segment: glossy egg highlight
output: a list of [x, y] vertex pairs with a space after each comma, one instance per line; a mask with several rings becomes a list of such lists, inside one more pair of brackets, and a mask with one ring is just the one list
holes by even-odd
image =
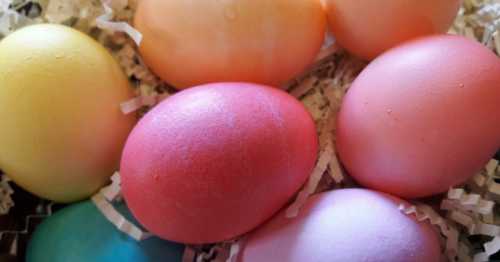
[[278, 89], [260, 85], [240, 83], [217, 83], [187, 89], [165, 100], [142, 118], [129, 137], [121, 160], [122, 189], [126, 200], [134, 215], [148, 230], [163, 238], [184, 243], [209, 243], [230, 239], [251, 230], [269, 218], [286, 204], [307, 178], [314, 167], [317, 153], [317, 138], [314, 124], [309, 114], [298, 100]]

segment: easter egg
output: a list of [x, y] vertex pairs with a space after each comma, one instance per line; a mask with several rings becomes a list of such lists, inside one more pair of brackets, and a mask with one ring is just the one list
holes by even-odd
[[363, 189], [343, 189], [324, 193], [310, 197], [296, 218], [285, 218], [285, 212], [281, 212], [263, 226], [250, 233], [239, 256], [239, 262], [272, 262], [276, 261], [299, 262], [305, 261], [314, 262], [347, 261], [394, 262], [439, 262], [441, 254], [439, 240], [436, 230], [427, 222], [418, 222], [412, 217], [406, 215], [399, 210], [398, 205], [405, 202], [385, 194]]
[[191, 88], [169, 97], [144, 116], [129, 136], [123, 154], [120, 168], [124, 196], [135, 217], [151, 232], [163, 238], [178, 242], [198, 244], [216, 242], [232, 238], [248, 231], [265, 221], [286, 204], [307, 178], [314, 167], [317, 153], [317, 138], [313, 121], [300, 102], [279, 89], [254, 84], [236, 83], [215, 83]]
[[59, 202], [70, 202], [86, 198], [107, 182], [119, 165], [120, 154], [127, 136], [135, 122], [134, 116], [124, 116], [120, 111], [120, 103], [131, 98], [132, 94], [127, 79], [110, 54], [98, 43], [86, 35], [68, 27], [57, 25], [41, 24], [26, 27], [11, 34], [0, 42], [0, 116], [2, 123], [0, 130], [0, 168], [20, 186], [38, 196]]
[[140, 52], [147, 65], [161, 78], [180, 89], [213, 82], [242, 81], [273, 85], [283, 84], [305, 69], [315, 58], [323, 42], [326, 23], [326, 16], [319, 0], [235, 0], [201, 1], [175, 0], [144, 0], [139, 1], [134, 23], [143, 36], [143, 40], [140, 46]]
[[329, 25], [339, 44], [358, 57], [370, 60], [392, 47], [411, 39], [422, 36], [447, 32], [453, 21], [461, 4], [461, 0], [366, 0], [362, 1], [340, 0], [323, 0], [326, 7]]
[[[140, 241], [134, 239], [118, 230], [114, 225], [105, 218], [92, 201], [84, 201], [66, 207], [47, 218], [37, 227], [29, 242], [26, 258], [26, 262], [110, 262], [114, 261], [127, 262], [148, 262], [165, 261], [172, 262], [181, 261], [184, 247], [180, 244], [173, 243], [153, 237]], [[131, 215], [123, 202], [116, 205], [116, 209], [127, 218], [131, 219]]]
[[362, 185], [381, 191], [408, 198], [422, 197], [444, 192], [450, 188], [464, 182], [482, 168], [495, 153], [500, 145], [500, 114], [500, 59], [484, 46], [463, 37], [447, 35], [439, 35], [414, 40], [389, 51], [375, 60], [364, 69], [352, 85], [343, 101], [337, 122], [337, 142], [338, 152], [344, 165], [351, 175]]

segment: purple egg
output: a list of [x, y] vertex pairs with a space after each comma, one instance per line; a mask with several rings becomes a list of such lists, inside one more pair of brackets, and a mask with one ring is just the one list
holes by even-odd
[[437, 262], [441, 261], [441, 253], [439, 240], [437, 232], [433, 226], [426, 222], [417, 222], [414, 217], [406, 215], [399, 210], [399, 205], [406, 202], [395, 197], [374, 191], [361, 189], [343, 189], [320, 194], [311, 197], [296, 218], [286, 218], [285, 213], [281, 212], [266, 224], [250, 234], [240, 255], [240, 262], [272, 262], [276, 261], [297, 262], [333, 262], [337, 261], [404, 262], [416, 261]]

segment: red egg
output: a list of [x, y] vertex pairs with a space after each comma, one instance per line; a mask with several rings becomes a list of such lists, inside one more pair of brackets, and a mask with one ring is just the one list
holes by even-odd
[[294, 262], [368, 261], [373, 262], [436, 262], [441, 261], [439, 238], [433, 226], [426, 222], [418, 222], [413, 218], [402, 213], [399, 209], [399, 205], [406, 202], [394, 197], [373, 191], [360, 189], [343, 189], [316, 195], [309, 199], [297, 217], [291, 219], [285, 217], [285, 212], [281, 212], [266, 224], [250, 234], [239, 257], [239, 262], [275, 262], [279, 261]]
[[367, 187], [404, 197], [423, 197], [446, 191], [450, 187], [455, 186], [464, 182], [482, 168], [500, 146], [500, 59], [484, 46], [462, 37], [447, 35], [439, 35], [419, 39], [394, 48], [372, 62], [356, 79], [344, 99], [338, 119], [337, 144], [340, 157], [347, 170], [358, 182]]
[[317, 153], [317, 138], [313, 121], [301, 103], [281, 90], [260, 85], [240, 83], [216, 83], [192, 88], [181, 92], [165, 100], [142, 118], [129, 137], [122, 156], [121, 173], [124, 197], [133, 214], [148, 230], [165, 239], [187, 243], [209, 243], [229, 239], [251, 230], [269, 218], [285, 204], [302, 185], [314, 167]]

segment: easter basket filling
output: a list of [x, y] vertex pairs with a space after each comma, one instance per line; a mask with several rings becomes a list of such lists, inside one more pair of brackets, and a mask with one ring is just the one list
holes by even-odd
[[[375, 237], [369, 235], [384, 231], [398, 236], [385, 240], [390, 247], [415, 236], [414, 246], [401, 244], [401, 249], [388, 252], [404, 261], [500, 261], [500, 151], [486, 160], [478, 148], [492, 146], [479, 137], [493, 137], [490, 126], [498, 127], [499, 120], [489, 115], [499, 91], [471, 91], [471, 85], [486, 86], [498, 77], [500, 49], [500, 0], [463, 0], [447, 36], [437, 35], [410, 41], [389, 51], [370, 63], [380, 52], [366, 49], [364, 45], [348, 44], [351, 39], [341, 33], [323, 33], [328, 19], [316, 17], [326, 4], [309, 4], [314, 1], [290, 1], [289, 6], [247, 0], [233, 8], [215, 9], [218, 4], [233, 7], [231, 1], [203, 2], [194, 12], [202, 18], [202, 13], [221, 12], [215, 27], [201, 18], [191, 19], [175, 13], [158, 20], [153, 9], [171, 10], [188, 1], [147, 0], [138, 10], [139, 0], [0, 0], [0, 59], [8, 57], [10, 61], [0, 61], [0, 90], [0, 114], [8, 131], [0, 133], [0, 146], [8, 144], [13, 158], [0, 152], [0, 220], [0, 261], [310, 261], [310, 257], [332, 256], [343, 262]], [[56, 151], [66, 146], [77, 152], [63, 155], [49, 154], [55, 164], [47, 164], [49, 172], [59, 162], [84, 169], [81, 174], [74, 170], [76, 178], [89, 170], [114, 169], [71, 188], [49, 174], [39, 186], [14, 175], [16, 156], [28, 156], [29, 147], [14, 148], [15, 141], [38, 144], [32, 151]], [[83, 92], [61, 91], [45, 96], [51, 89], [30, 89], [35, 98], [25, 100], [20, 93], [6, 100], [10, 84], [15, 81], [28, 85], [54, 86], [77, 82]], [[408, 176], [435, 168], [456, 178], [449, 180], [426, 176], [392, 183], [391, 172]], [[155, 173], [147, 178], [134, 177], [143, 168], [185, 175], [190, 182], [165, 179], [176, 186], [164, 187], [165, 180]], [[448, 131], [472, 141], [445, 139], [423, 129], [439, 129], [443, 122], [455, 129], [463, 128], [466, 120], [472, 131]], [[58, 112], [36, 115], [42, 120], [32, 123], [24, 114], [31, 108], [49, 108], [62, 95], [70, 107], [54, 107]], [[424, 50], [432, 49], [433, 43], [453, 51], [427, 60], [429, 73], [410, 63], [422, 61]], [[195, 173], [208, 174], [207, 165], [228, 170], [221, 179], [206, 179], [181, 171], [187, 164]], [[183, 24], [167, 32], [179, 35], [180, 44], [154, 32], [163, 24]], [[471, 162], [487, 162], [482, 169], [463, 174], [463, 170], [476, 170], [474, 164], [460, 164], [463, 148], [470, 149]], [[64, 51], [42, 59], [39, 50], [49, 49], [53, 44], [59, 51], [77, 47], [79, 59]], [[282, 14], [262, 29], [257, 23], [277, 6], [284, 8]], [[270, 39], [264, 52], [244, 35], [261, 33]], [[49, 123], [58, 118], [81, 118], [88, 131], [76, 130], [74, 121], [61, 120], [57, 132]], [[441, 75], [449, 75], [457, 80], [455, 89], [439, 89], [427, 84], [433, 76], [437, 86], [448, 80]], [[11, 138], [13, 124], [21, 134], [25, 127], [41, 132], [30, 139]], [[219, 35], [217, 30], [237, 31], [233, 25], [242, 21], [251, 25], [233, 38]], [[196, 53], [204, 43], [195, 43], [199, 36], [225, 48]], [[402, 127], [416, 110], [419, 117], [439, 120], [423, 127], [416, 121]], [[100, 155], [100, 146], [121, 147], [137, 119], [141, 119], [130, 135], [122, 155], [121, 148]], [[158, 198], [158, 194], [183, 196], [172, 208]], [[23, 68], [23, 59], [38, 66], [14, 77], [11, 68]], [[331, 247], [332, 243], [352, 246], [344, 257]], [[424, 154], [446, 156], [421, 164], [415, 159]], [[168, 225], [158, 213], [175, 213], [183, 213]], [[117, 160], [110, 156], [120, 150], [121, 168], [108, 166]], [[373, 251], [374, 261], [387, 261], [384, 251]], [[109, 161], [86, 166], [74, 162], [92, 161], [98, 157]], [[237, 186], [226, 173], [241, 173], [242, 179]], [[398, 151], [398, 145], [418, 145], [413, 152]], [[61, 134], [76, 137], [68, 142], [55, 143]], [[201, 145], [204, 149], [193, 159], [185, 156]], [[465, 58], [470, 65], [466, 72], [456, 74]], [[85, 113], [61, 112], [68, 108], [75, 109], [90, 107]], [[361, 188], [371, 188], [398, 196], [404, 200]], [[35, 58], [22, 54], [23, 49], [34, 49]], [[399, 82], [411, 82], [409, 89], [395, 87]], [[255, 190], [247, 176], [260, 179]], [[200, 221], [200, 213], [205, 216], [201, 220], [216, 223], [214, 229]], [[363, 91], [363, 86], [380, 85], [375, 91]], [[288, 178], [275, 177], [286, 166]], [[273, 89], [243, 82], [253, 82], [279, 87]], [[58, 62], [67, 58], [82, 68]], [[436, 11], [444, 8], [444, 1], [435, 1]], [[456, 119], [439, 119], [449, 113], [456, 114]], [[412, 108], [414, 100], [429, 107]], [[32, 164], [19, 164], [28, 174]], [[258, 217], [260, 227], [256, 230], [252, 217]], [[39, 142], [44, 136], [53, 139], [52, 143]], [[329, 25], [338, 31], [342, 24], [335, 22]], [[385, 174], [370, 180], [370, 172]], [[127, 87], [109, 91], [107, 85]], [[173, 45], [156, 48], [163, 40]], [[480, 76], [489, 72], [492, 77], [482, 81]], [[197, 203], [217, 202], [212, 208]], [[243, 146], [248, 140], [260, 148]], [[193, 33], [190, 26], [207, 29]], [[201, 211], [192, 212], [183, 206], [196, 207]], [[218, 70], [230, 76], [222, 81]], [[386, 12], [383, 6], [372, 6], [382, 13]], [[57, 43], [56, 37], [65, 37], [64, 44]], [[441, 148], [458, 149], [453, 152], [441, 152]], [[168, 51], [169, 61], [159, 59]], [[161, 121], [175, 124], [162, 128]], [[267, 6], [266, 14], [256, 2]], [[467, 177], [467, 182], [457, 181], [457, 177]], [[389, 165], [393, 167], [388, 173], [382, 168]], [[79, 147], [81, 141], [94, 145]], [[318, 52], [312, 52], [310, 46], [317, 46]], [[404, 68], [417, 68], [407, 74]], [[239, 163], [258, 163], [251, 167]], [[244, 121], [249, 114], [254, 122]], [[290, 44], [280, 47], [280, 40]]]

